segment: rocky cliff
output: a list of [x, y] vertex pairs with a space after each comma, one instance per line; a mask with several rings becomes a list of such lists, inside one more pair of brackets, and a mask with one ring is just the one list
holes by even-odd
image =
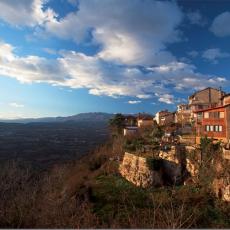
[[135, 185], [138, 186], [145, 188], [152, 186], [159, 186], [163, 185], [162, 176], [160, 171], [158, 171], [150, 170], [147, 163], [147, 159], [143, 157], [142, 157], [132, 154], [126, 152], [124, 155], [123, 161], [120, 165], [119, 170], [122, 176]]

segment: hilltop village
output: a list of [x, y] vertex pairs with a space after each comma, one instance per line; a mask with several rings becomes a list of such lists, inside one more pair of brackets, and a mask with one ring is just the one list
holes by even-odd
[[[176, 113], [165, 110], [157, 112], [154, 117], [148, 114], [143, 114], [139, 113], [137, 116], [117, 114], [115, 118], [111, 121], [112, 126], [116, 126], [118, 130], [125, 140], [124, 149], [124, 156], [121, 156], [119, 168], [119, 172], [125, 179], [138, 186], [145, 188], [154, 187], [193, 184], [199, 183], [201, 168], [205, 166], [209, 172], [206, 176], [210, 179], [209, 182], [214, 192], [218, 198], [228, 202], [230, 201], [230, 189], [229, 172], [225, 170], [229, 167], [230, 153], [230, 95], [220, 89], [216, 89], [211, 87], [198, 91], [188, 97], [188, 103], [178, 105]], [[210, 168], [214, 169], [212, 179]]]
[[194, 144], [199, 144], [202, 137], [206, 137], [211, 138], [215, 140], [219, 140], [226, 144], [230, 141], [230, 94], [227, 94], [220, 89], [210, 88], [210, 87], [195, 93], [188, 98], [188, 104], [178, 104], [176, 112], [170, 112], [167, 110], [160, 111], [155, 114], [155, 118], [147, 114], [139, 114], [137, 117], [133, 116], [129, 116], [125, 117], [126, 121], [126, 126], [124, 129], [124, 135], [127, 136], [132, 135], [136, 135], [139, 129], [148, 127], [153, 126], [155, 121], [159, 126], [166, 127], [175, 127], [168, 130], [166, 128], [165, 136], [182, 135], [189, 134], [192, 139], [194, 140]]

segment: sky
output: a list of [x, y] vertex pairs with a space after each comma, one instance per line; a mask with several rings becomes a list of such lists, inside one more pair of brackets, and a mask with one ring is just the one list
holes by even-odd
[[230, 1], [218, 0], [164, 1], [144, 0], [0, 0], [0, 118], [14, 118], [60, 116], [65, 116], [87, 112], [129, 113], [146, 112], [153, 114], [162, 109], [175, 110], [178, 104], [186, 103], [188, 96], [198, 90], [208, 87], [222, 88], [225, 92], [230, 92]]

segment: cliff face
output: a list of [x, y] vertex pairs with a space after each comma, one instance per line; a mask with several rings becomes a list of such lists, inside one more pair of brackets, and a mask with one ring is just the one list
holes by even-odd
[[190, 156], [191, 151], [195, 150], [194, 149], [188, 148], [185, 146], [179, 146], [175, 147], [173, 146], [170, 151], [165, 152], [160, 150], [159, 157], [165, 160], [163, 162], [164, 171], [170, 179], [173, 184], [183, 183], [185, 184], [189, 182], [193, 183], [197, 181], [198, 177], [199, 169], [199, 159], [195, 162]]
[[159, 158], [162, 159], [159, 171], [157, 171], [150, 169], [147, 163], [147, 158], [142, 157], [132, 154], [125, 152], [123, 160], [120, 165], [119, 170], [122, 176], [137, 186], [145, 187], [144, 188], [152, 186], [171, 185], [177, 185], [185, 183], [190, 182], [194, 183], [198, 175], [198, 163], [195, 163], [191, 160], [185, 157], [185, 148], [180, 148], [172, 147], [171, 151], [159, 151]]
[[122, 176], [135, 185], [138, 186], [145, 188], [152, 186], [159, 186], [163, 185], [163, 181], [162, 179], [161, 172], [160, 171], [156, 171], [150, 170], [147, 164], [147, 159], [142, 157], [141, 157], [125, 152], [123, 160], [119, 168], [119, 170]]
[[217, 197], [223, 200], [223, 201], [230, 202], [230, 162], [226, 157], [225, 159], [221, 159], [217, 160], [214, 162], [215, 166], [215, 170], [216, 174], [214, 180], [212, 184], [213, 190]]
[[[162, 160], [162, 163], [158, 171], [150, 169], [146, 158], [125, 152], [123, 160], [119, 168], [120, 174], [129, 181], [135, 185], [141, 187], [145, 188], [152, 187], [167, 185], [198, 183], [199, 179], [200, 161], [199, 156], [191, 157], [192, 153], [185, 149], [172, 148], [171, 150], [166, 152], [160, 150], [159, 156]], [[213, 161], [214, 166], [216, 171], [214, 179], [213, 177], [212, 187], [213, 191], [216, 195], [216, 196], [224, 201], [230, 202], [230, 185], [229, 174], [230, 176], [229, 167], [229, 160], [220, 159], [219, 161]], [[185, 150], [188, 154], [186, 156], [184, 153]]]

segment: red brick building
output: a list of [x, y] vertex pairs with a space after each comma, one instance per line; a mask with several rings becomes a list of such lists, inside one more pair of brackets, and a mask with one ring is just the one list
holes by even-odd
[[197, 143], [200, 143], [200, 138], [206, 136], [217, 140], [221, 140], [224, 142], [229, 142], [230, 136], [230, 95], [226, 95], [224, 96], [223, 96], [221, 105], [211, 108], [210, 108], [194, 111], [195, 114], [196, 112], [195, 128], [196, 126], [196, 139]]

